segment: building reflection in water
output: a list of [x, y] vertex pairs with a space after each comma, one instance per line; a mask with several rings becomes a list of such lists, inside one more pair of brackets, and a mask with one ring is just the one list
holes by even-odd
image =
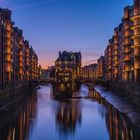
[[10, 111], [9, 111], [3, 115], [0, 116], [0, 139], [3, 140], [21, 140], [28, 139], [29, 133], [32, 129], [33, 125], [33, 119], [34, 119], [36, 115], [37, 103], [37, 94], [33, 94], [26, 97], [22, 100], [20, 105], [15, 105], [15, 108]]
[[135, 130], [132, 128], [135, 128], [131, 125], [133, 124], [128, 123], [128, 120], [120, 113], [111, 105], [100, 96], [100, 94], [94, 91], [90, 91], [90, 95], [92, 99], [97, 101], [102, 104], [106, 107], [106, 124], [109, 134], [110, 140], [138, 140], [138, 135], [140, 134], [136, 134]]
[[56, 122], [57, 128], [61, 136], [62, 135], [66, 136], [69, 135], [74, 135], [75, 131], [77, 125], [81, 125], [81, 121], [82, 117], [81, 115], [80, 100], [68, 100], [70, 101], [61, 102], [56, 113]]
[[[19, 105], [15, 105], [15, 108], [11, 109], [0, 114], [0, 140], [27, 140], [29, 139], [34, 140], [36, 137], [36, 133], [39, 135], [38, 140], [41, 135], [44, 139], [48, 138], [49, 139], [56, 136], [57, 138], [55, 139], [62, 139], [57, 137], [58, 135], [63, 137], [71, 138], [77, 136], [78, 140], [79, 138], [83, 139], [87, 136], [95, 138], [100, 136], [98, 135], [103, 135], [103, 138], [111, 140], [139, 140], [139, 133], [136, 132], [137, 129], [132, 126], [124, 116], [120, 113], [111, 105], [96, 92], [92, 90], [89, 93], [90, 99], [77, 99], [61, 101], [57, 101], [57, 102], [57, 106], [53, 106], [56, 102], [48, 97], [49, 93], [45, 101], [39, 98], [41, 94], [46, 96], [46, 92], [45, 95], [43, 89], [43, 93], [29, 95], [23, 98]], [[45, 129], [44, 130], [36, 127], [43, 124], [44, 129], [45, 120], [40, 124], [39, 120], [43, 119], [38, 116], [44, 116], [49, 125], [45, 125]], [[39, 102], [42, 102], [40, 107], [48, 105], [45, 113], [43, 111], [39, 112]], [[48, 109], [53, 109], [51, 108], [55, 109], [55, 114], [51, 112], [48, 112]], [[49, 126], [56, 124], [56, 131]], [[104, 126], [105, 125], [105, 129], [108, 131], [104, 132], [107, 134], [102, 133], [105, 131], [100, 132]], [[96, 124], [100, 123], [100, 127], [96, 128]], [[86, 113], [90, 116], [88, 121], [86, 117], [87, 117]], [[49, 117], [50, 122], [48, 122], [47, 118], [45, 114]], [[98, 119], [101, 115], [103, 119]], [[91, 108], [93, 112], [89, 113]], [[94, 112], [95, 107], [97, 111]], [[55, 117], [55, 122], [53, 118], [53, 117]], [[97, 123], [94, 121], [99, 121]], [[85, 127], [85, 123], [86, 125], [88, 127]], [[83, 129], [84, 133], [81, 130]], [[55, 133], [55, 136], [51, 136], [54, 135]], [[84, 130], [83, 128], [84, 125]]]

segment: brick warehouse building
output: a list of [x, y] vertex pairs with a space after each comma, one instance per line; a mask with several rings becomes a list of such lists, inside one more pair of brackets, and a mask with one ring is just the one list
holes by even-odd
[[7, 86], [15, 83], [20, 81], [29, 80], [33, 80], [38, 78], [38, 58], [35, 52], [32, 47], [31, 48], [28, 41], [24, 39], [23, 35], [23, 31], [19, 29], [20, 28], [14, 26], [14, 22], [12, 22], [11, 17], [11, 11], [7, 9], [1, 9], [0, 7], [0, 88], [3, 88]]
[[[99, 66], [99, 61], [97, 61], [98, 64], [97, 71], [101, 71], [102, 75], [102, 79], [103, 78], [107, 79], [105, 80], [117, 81], [134, 82], [139, 84], [140, 82], [140, 0], [134, 0], [134, 6], [128, 6], [124, 8], [124, 14], [122, 18], [121, 22], [115, 29], [114, 27], [114, 32], [113, 36], [109, 40], [108, 44], [104, 52], [104, 61], [103, 63], [104, 69], [101, 70]], [[101, 77], [101, 76], [97, 76], [97, 77]]]
[[79, 52], [72, 52], [62, 51], [64, 52], [59, 52], [59, 55], [56, 61], [55, 62], [55, 80], [60, 89], [65, 90], [63, 89], [70, 88], [72, 90], [76, 89], [75, 88], [75, 84], [76, 84], [75, 82], [77, 78], [81, 78], [81, 53]]

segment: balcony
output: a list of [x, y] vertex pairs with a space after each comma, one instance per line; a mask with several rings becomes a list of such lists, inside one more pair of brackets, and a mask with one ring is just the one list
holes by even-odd
[[7, 41], [7, 45], [8, 47], [12, 44], [11, 43], [10, 41]]
[[118, 62], [116, 62], [114, 63], [115, 67], [118, 67]]
[[114, 56], [114, 61], [118, 61], [118, 57], [116, 56]]
[[22, 67], [23, 65], [23, 63], [21, 62], [19, 62], [19, 67]]
[[19, 68], [19, 74], [23, 75], [21, 74], [23, 74], [22, 68]]
[[131, 56], [132, 55], [128, 54], [124, 56], [124, 63], [126, 61], [130, 61], [131, 60]]
[[134, 20], [133, 23], [134, 26], [139, 25], [140, 25], [140, 19], [139, 21], [140, 18], [138, 18]]
[[139, 37], [140, 35], [140, 30], [135, 30], [134, 33], [133, 37], [134, 36]]
[[19, 44], [21, 48], [23, 43], [22, 37], [19, 41]]
[[114, 45], [114, 49], [117, 50], [118, 48], [118, 46], [116, 45]]
[[134, 51], [134, 56], [140, 56], [140, 48], [135, 48]]
[[7, 72], [11, 72], [11, 65], [10, 64], [6, 64], [5, 67], [5, 71]]
[[117, 45], [118, 43], [118, 41], [114, 41], [114, 44]]
[[140, 23], [136, 25], [133, 25], [131, 28], [131, 30], [135, 30], [136, 28], [140, 28]]
[[118, 68], [115, 68], [115, 74], [119, 73], [118, 72]]
[[6, 28], [8, 30], [6, 31], [11, 31], [11, 24], [8, 24]]
[[132, 46], [130, 47], [132, 48], [136, 48], [140, 47], [140, 44], [136, 44]]
[[131, 65], [132, 64], [128, 63], [124, 65], [126, 66], [124, 68], [126, 72], [131, 70]]
[[127, 38], [126, 40], [125, 38], [124, 45], [130, 45], [131, 43], [131, 41]]
[[6, 55], [5, 60], [6, 61], [11, 62], [11, 55]]
[[134, 67], [135, 69], [139, 69], [140, 67], [140, 63], [135, 63]]
[[29, 75], [29, 71], [27, 69], [26, 71], [26, 75]]
[[136, 18], [140, 18], [140, 14], [138, 15], [136, 15], [130, 18], [131, 20], [135, 20]]
[[139, 38], [137, 39], [139, 39], [140, 37], [140, 32], [139, 34], [134, 35], [130, 38], [135, 39]]
[[19, 62], [22, 62], [23, 61], [22, 57], [19, 57]]
[[11, 34], [9, 33], [7, 33], [7, 39], [10, 39], [11, 38]]
[[124, 53], [130, 53], [131, 51], [129, 47], [127, 47], [124, 49]]
[[124, 13], [124, 15], [123, 19], [125, 20], [129, 20], [130, 18], [129, 14]]
[[109, 69], [112, 69], [112, 67], [113, 66], [109, 65]]
[[19, 56], [23, 57], [22, 56], [22, 51], [20, 51], [19, 54]]
[[129, 30], [130, 28], [130, 27], [129, 23], [125, 23], [124, 27], [125, 31]]
[[11, 54], [11, 48], [10, 47], [6, 47], [5, 50], [6, 55], [7, 54]]
[[114, 53], [115, 56], [118, 55], [118, 51], [115, 50]]
[[128, 31], [125, 31], [125, 38], [132, 36], [131, 35], [131, 34], [130, 30], [126, 30]]

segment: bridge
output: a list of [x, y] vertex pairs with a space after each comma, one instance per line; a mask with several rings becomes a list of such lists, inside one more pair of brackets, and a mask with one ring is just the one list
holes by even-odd
[[[75, 92], [72, 97], [73, 98], [89, 98], [91, 92], [94, 91], [94, 83], [96, 82], [90, 81], [89, 81], [81, 79], [80, 81], [81, 85], [86, 85], [87, 86], [89, 91], [89, 95], [85, 97], [85, 96], [80, 95], [80, 94]], [[38, 83], [41, 84], [50, 84], [48, 83], [54, 84], [55, 83], [55, 79], [53, 78], [41, 78], [43, 79], [38, 79]]]
[[53, 78], [42, 78], [37, 81], [41, 84], [43, 84], [54, 83], [55, 81], [55, 79]]
[[82, 85], [83, 85], [87, 86], [89, 91], [88, 90], [88, 95], [86, 96], [81, 95], [79, 92], [74, 93], [72, 97], [73, 98], [90, 98], [90, 97], [94, 90], [94, 83], [92, 82], [86, 82], [82, 81], [81, 84]]

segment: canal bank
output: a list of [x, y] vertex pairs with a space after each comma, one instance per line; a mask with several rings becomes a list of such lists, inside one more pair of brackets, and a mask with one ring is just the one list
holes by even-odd
[[[114, 108], [111, 104], [106, 101], [94, 90], [91, 98], [71, 99], [61, 101], [52, 99], [52, 87], [50, 84], [45, 86], [40, 86], [40, 88], [34, 91], [33, 90], [33, 94], [28, 94], [17, 103], [11, 110], [7, 110], [7, 113], [0, 114], [0, 137], [3, 140], [11, 139], [16, 140], [22, 139], [23, 140], [43, 140], [47, 139], [52, 140], [94, 140], [92, 139], [99, 140], [139, 140], [133, 126], [131, 126], [121, 113]], [[78, 93], [84, 96], [88, 96], [88, 87], [83, 85]]]
[[137, 84], [133, 82], [109, 82], [109, 86], [110, 90], [111, 90], [117, 94], [123, 95], [123, 96], [127, 97], [128, 100], [134, 104], [140, 107], [140, 85]]
[[96, 85], [100, 85], [107, 88], [108, 89], [120, 96], [124, 96], [125, 99], [126, 97], [128, 101], [134, 104], [135, 104], [135, 105], [140, 107], [140, 85], [138, 83], [132, 82], [116, 81], [108, 81], [99, 79], [98, 81], [97, 79], [96, 83], [95, 81]]
[[25, 95], [26, 94], [27, 94], [33, 90], [38, 86], [38, 82], [36, 81], [23, 81], [21, 82], [17, 82], [13, 84], [9, 85], [8, 84], [5, 88], [1, 89], [0, 90], [0, 109], [2, 109], [6, 106], [8, 106], [8, 105], [13, 103], [14, 102], [19, 98]]
[[140, 112], [139, 108], [132, 103], [127, 100], [128, 99], [123, 96], [117, 95], [115, 94], [117, 93], [114, 93], [110, 91], [109, 91], [105, 88], [101, 86], [95, 86], [95, 89], [101, 96], [103, 98], [108, 102], [121, 113], [126, 117], [126, 119], [132, 123], [133, 126], [134, 124], [135, 131], [138, 135], [139, 139], [140, 137], [140, 133], [139, 135], [140, 129]]

